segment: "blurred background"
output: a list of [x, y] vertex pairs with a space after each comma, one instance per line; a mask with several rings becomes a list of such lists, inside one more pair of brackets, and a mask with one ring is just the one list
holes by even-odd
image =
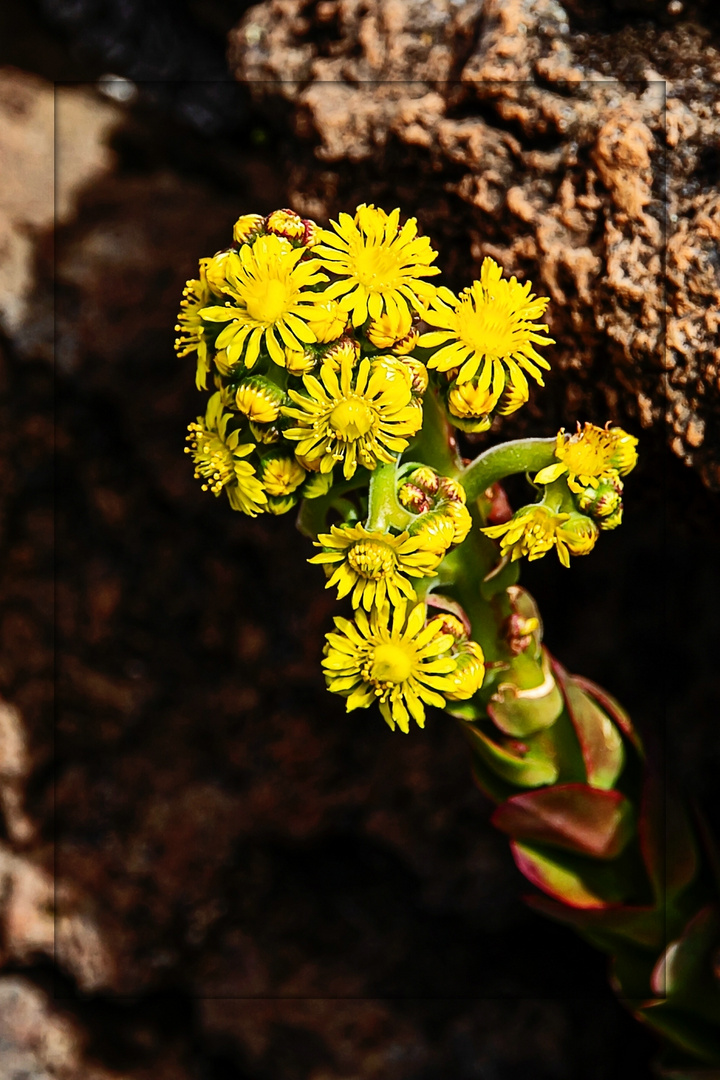
[[486, 253], [549, 297], [554, 369], [527, 407], [482, 439], [552, 433], [581, 419], [619, 422], [640, 438], [641, 463], [627, 481], [625, 523], [568, 572], [549, 558], [523, 568], [523, 580], [542, 605], [547, 643], [567, 668], [597, 680], [623, 701], [671, 778], [720, 829], [715, 783], [719, 764], [717, 647], [720, 352], [720, 23], [710, 3], [548, 0], [271, 0], [253, 6], [229, 0], [39, 0], [5, 5], [0, 14], [0, 499], [0, 1076], [77, 1080], [644, 1080], [656, 1046], [612, 995], [605, 958], [522, 905], [529, 888], [488, 820], [492, 807], [472, 784], [464, 740], [454, 721], [436, 712], [424, 732], [391, 735], [378, 715], [349, 716], [325, 691], [319, 665], [322, 641], [337, 607], [290, 516], [248, 520], [201, 491], [183, 450], [186, 425], [205, 407], [194, 387], [194, 364], [176, 359], [172, 345], [180, 293], [200, 258], [228, 245], [237, 215], [289, 206], [321, 222], [366, 200], [416, 217], [437, 248], [447, 285], [469, 284]]

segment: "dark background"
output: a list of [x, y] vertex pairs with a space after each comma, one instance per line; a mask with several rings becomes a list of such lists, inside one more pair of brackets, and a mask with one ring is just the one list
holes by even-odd
[[[87, 83], [109, 72], [132, 79], [138, 91], [114, 137], [115, 169], [82, 193], [73, 220], [37, 240], [33, 320], [56, 325], [58, 372], [52, 376], [46, 344], [29, 334], [3, 339], [3, 695], [22, 710], [34, 762], [22, 795], [38, 831], [31, 856], [55, 868], [69, 906], [84, 911], [99, 933], [102, 948], [59, 938], [57, 956], [16, 957], [6, 941], [6, 973], [48, 991], [77, 1038], [76, 1075], [263, 1080], [349, 1080], [357, 1076], [414, 1080], [643, 1079], [656, 1045], [613, 997], [605, 960], [568, 930], [539, 918], [521, 904], [527, 886], [488, 820], [492, 808], [471, 782], [463, 738], [450, 719], [434, 713], [425, 732], [391, 735], [377, 715], [350, 716], [325, 691], [319, 665], [322, 639], [337, 608], [290, 517], [246, 519], [200, 491], [182, 451], [186, 424], [201, 410], [192, 363], [177, 362], [171, 345], [182, 283], [202, 257], [226, 245], [238, 214], [288, 205], [286, 161], [312, 161], [313, 146], [297, 138], [283, 110], [260, 109], [227, 72], [224, 37], [246, 4], [46, 3], [7, 8], [0, 60], [50, 80]], [[568, 573], [550, 557], [523, 569], [523, 581], [540, 601], [548, 645], [567, 667], [598, 681], [624, 702], [652, 747], [667, 745], [672, 777], [716, 818], [718, 676], [715, 671], [718, 499], [667, 447], [663, 428], [640, 431], [640, 465], [628, 479], [625, 523]], [[552, 435], [563, 414], [568, 372], [535, 396], [532, 431]], [[353, 207], [361, 174], [346, 162], [332, 213]], [[385, 196], [409, 183], [405, 163], [385, 159]], [[448, 284], [463, 284], [477, 267], [458, 245]], [[51, 686], [58, 690], [54, 746], [49, 735]]]

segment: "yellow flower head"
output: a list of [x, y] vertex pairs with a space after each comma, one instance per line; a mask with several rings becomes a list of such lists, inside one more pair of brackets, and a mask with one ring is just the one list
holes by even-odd
[[453, 525], [453, 534], [452, 543], [456, 545], [462, 543], [467, 536], [472, 525], [471, 515], [464, 504], [460, 502], [449, 501], [440, 505], [439, 511], [450, 519]]
[[261, 214], [245, 214], [238, 218], [233, 228], [233, 237], [234, 241], [237, 245], [250, 241], [256, 233], [263, 229], [265, 220]]
[[310, 324], [312, 310], [318, 299], [310, 286], [327, 280], [326, 275], [317, 272], [317, 261], [303, 259], [305, 248], [293, 248], [285, 238], [274, 235], [258, 237], [253, 243], [241, 246], [238, 252], [230, 252], [225, 263], [226, 292], [233, 300], [225, 305], [205, 307], [201, 314], [206, 321], [226, 323], [215, 342], [218, 349], [226, 349], [228, 363], [235, 364], [243, 354], [244, 367], [252, 369], [263, 345], [273, 361], [280, 366], [285, 366], [285, 349], [302, 349], [304, 344], [314, 342], [316, 338]]
[[601, 480], [613, 474], [625, 474], [633, 468], [637, 460], [636, 444], [638, 440], [619, 428], [601, 428], [586, 422], [582, 429], [579, 424], [576, 434], [567, 435], [563, 428], [557, 435], [555, 453], [557, 462], [541, 470], [535, 477], [535, 483], [548, 484], [566, 474], [568, 485], [573, 492], [580, 493], [588, 487], [596, 488]]
[[311, 461], [319, 461], [321, 472], [329, 472], [336, 462], [343, 461], [343, 472], [346, 480], [353, 476], [359, 463], [372, 471], [379, 461], [390, 462], [407, 447], [409, 437], [416, 433], [422, 422], [422, 414], [413, 407], [410, 380], [389, 379], [384, 366], [366, 358], [353, 370], [351, 358], [343, 358], [339, 373], [335, 373], [329, 364], [322, 364], [319, 380], [310, 374], [303, 378], [306, 395], [289, 389], [288, 395], [300, 408], [283, 407], [283, 414], [295, 420], [297, 425], [284, 431], [287, 438], [298, 442], [297, 454]]
[[344, 310], [351, 314], [353, 326], [361, 326], [368, 317], [376, 322], [385, 313], [394, 325], [408, 316], [412, 308], [422, 313], [435, 292], [435, 287], [422, 279], [440, 272], [431, 265], [437, 255], [426, 237], [417, 237], [417, 220], [411, 217], [399, 228], [400, 210], [396, 209], [389, 214], [375, 206], [362, 204], [358, 207], [354, 218], [345, 213], [340, 214], [337, 222], [331, 222], [333, 230], [321, 230], [318, 244], [313, 252], [319, 259], [322, 266], [333, 273], [337, 278], [324, 293], [327, 298], [339, 300]]
[[443, 371], [459, 368], [457, 383], [464, 383], [479, 373], [476, 388], [480, 394], [489, 391], [498, 398], [507, 381], [527, 395], [526, 371], [542, 386], [541, 367], [549, 370], [550, 364], [533, 349], [533, 344], [550, 344], [554, 341], [541, 332], [548, 327], [534, 321], [543, 315], [549, 299], [530, 294], [531, 282], [520, 286], [515, 277], [503, 280], [501, 268], [490, 258], [484, 258], [480, 278], [457, 297], [447, 288], [441, 288], [424, 318], [426, 323], [436, 329], [419, 337], [418, 345], [436, 350], [428, 361], [428, 366]]
[[179, 357], [185, 357], [194, 351], [198, 354], [196, 374], [196, 385], [198, 389], [206, 389], [207, 377], [210, 370], [210, 359], [200, 311], [208, 304], [212, 296], [206, 273], [208, 259], [201, 259], [199, 266], [199, 279], [191, 279], [187, 281], [183, 291], [180, 310], [175, 328], [179, 335], [175, 340], [174, 346]]
[[397, 536], [383, 532], [368, 530], [362, 525], [352, 526], [332, 526], [330, 533], [320, 534], [316, 543], [323, 551], [308, 561], [337, 567], [325, 587], [338, 587], [338, 599], [352, 592], [351, 600], [354, 607], [362, 606], [369, 611], [384, 604], [387, 598], [395, 606], [405, 598], [414, 599], [416, 594], [407, 578], [428, 576], [434, 573], [443, 555], [425, 548], [423, 538], [404, 532]]
[[272, 381], [261, 376], [252, 376], [243, 380], [238, 386], [235, 397], [235, 403], [238, 411], [254, 423], [267, 424], [272, 423], [278, 419], [285, 396], [281, 389]]
[[424, 604], [418, 604], [407, 613], [406, 603], [402, 602], [391, 611], [388, 604], [368, 615], [361, 609], [356, 610], [354, 622], [341, 618], [334, 618], [336, 631], [328, 633], [323, 665], [329, 690], [347, 697], [347, 711], [367, 707], [376, 701], [385, 720], [392, 730], [396, 725], [407, 734], [411, 716], [421, 728], [425, 722], [425, 704], [441, 708], [446, 704], [442, 692], [452, 692], [454, 683], [451, 677], [458, 664], [450, 652], [455, 642], [451, 634], [438, 633], [436, 625], [425, 626], [426, 609]]
[[303, 482], [306, 476], [306, 472], [294, 457], [278, 451], [270, 453], [262, 459], [259, 472], [266, 493], [274, 497], [291, 495]]
[[[590, 532], [579, 527], [575, 520], [566, 528], [572, 517], [582, 516], [555, 512], [540, 504], [524, 507], [517, 511], [510, 520], [502, 524], [483, 528], [483, 532], [492, 539], [499, 539], [502, 557], [510, 554], [512, 562], [526, 555], [529, 561], [539, 559], [555, 546], [560, 562], [568, 568], [570, 551], [576, 554], [586, 553], [595, 541], [588, 545]], [[594, 538], [598, 535], [595, 529]]]
[[265, 493], [252, 465], [242, 459], [255, 449], [253, 444], [239, 445], [239, 430], [227, 434], [227, 428], [233, 414], [223, 412], [222, 395], [218, 392], [209, 399], [205, 417], [198, 417], [197, 422], [189, 424], [186, 452], [192, 454], [195, 465], [195, 477], [206, 481], [203, 485], [203, 490], [209, 490], [217, 496], [225, 488], [232, 508], [254, 517], [263, 511], [267, 502]]

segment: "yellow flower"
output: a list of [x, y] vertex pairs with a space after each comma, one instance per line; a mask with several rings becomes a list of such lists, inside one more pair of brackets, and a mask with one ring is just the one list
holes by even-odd
[[544, 313], [549, 299], [530, 294], [531, 282], [520, 286], [515, 277], [503, 280], [501, 268], [490, 258], [484, 258], [479, 279], [457, 297], [448, 288], [441, 288], [424, 318], [426, 323], [438, 329], [420, 336], [418, 345], [436, 350], [427, 362], [429, 367], [444, 371], [459, 368], [457, 382], [462, 383], [472, 379], [479, 370], [477, 389], [481, 393], [490, 390], [499, 397], [508, 379], [513, 386], [527, 395], [526, 371], [542, 386], [542, 375], [538, 366], [549, 369], [549, 363], [537, 353], [532, 344], [551, 344], [554, 340], [539, 332], [548, 328], [533, 321]]
[[597, 487], [601, 479], [606, 478], [611, 474], [626, 474], [635, 466], [637, 459], [636, 445], [638, 440], [619, 428], [601, 428], [587, 422], [572, 435], [567, 435], [563, 428], [557, 435], [555, 453], [557, 462], [541, 470], [535, 477], [535, 483], [548, 484], [566, 474], [568, 485], [573, 492], [580, 493], [588, 487]]
[[201, 313], [204, 320], [228, 324], [219, 333], [216, 343], [217, 349], [226, 349], [228, 363], [235, 364], [244, 352], [243, 360], [246, 368], [251, 369], [257, 361], [261, 346], [265, 347], [272, 360], [280, 366], [285, 366], [285, 348], [298, 349], [317, 340], [309, 322], [318, 296], [310, 290], [312, 285], [327, 280], [326, 275], [317, 272], [317, 262], [310, 260], [301, 261], [305, 252], [303, 247], [294, 248], [282, 236], [260, 236], [251, 244], [242, 245], [238, 253], [230, 252], [224, 265], [226, 281], [225, 291], [236, 302], [220, 306], [205, 307]]
[[191, 279], [186, 282], [175, 329], [179, 334], [174, 344], [178, 357], [185, 357], [194, 351], [198, 354], [196, 374], [196, 385], [198, 389], [206, 389], [211, 363], [200, 310], [211, 300], [212, 294], [207, 279], [206, 270], [209, 259], [201, 259], [199, 266], [200, 279]]
[[203, 490], [210, 490], [216, 497], [225, 488], [232, 508], [253, 516], [264, 511], [267, 500], [265, 493], [252, 465], [242, 460], [255, 449], [253, 444], [239, 444], [240, 431], [236, 430], [228, 434], [227, 428], [233, 414], [223, 412], [222, 394], [217, 392], [209, 400], [205, 417], [198, 417], [196, 422], [188, 425], [190, 446], [185, 448], [186, 452], [192, 454], [195, 465], [195, 478], [207, 480], [203, 485]]
[[238, 411], [254, 423], [267, 424], [272, 423], [278, 419], [285, 396], [281, 389], [272, 381], [261, 376], [252, 376], [243, 380], [238, 386], [235, 397], [235, 403]]
[[264, 489], [269, 495], [277, 497], [291, 495], [303, 482], [307, 474], [294, 457], [279, 452], [269, 454], [262, 459], [260, 466], [260, 476]]
[[343, 472], [346, 480], [353, 476], [359, 463], [372, 471], [379, 461], [390, 462], [407, 447], [409, 437], [416, 433], [422, 422], [422, 414], [413, 407], [410, 380], [390, 379], [384, 367], [366, 358], [353, 370], [352, 360], [345, 356], [337, 375], [329, 364], [322, 364], [319, 380], [310, 374], [303, 377], [305, 396], [289, 389], [288, 395], [300, 408], [283, 407], [282, 413], [298, 422], [297, 426], [286, 429], [285, 437], [298, 442], [296, 454], [311, 461], [319, 461], [321, 472], [329, 472], [336, 462], [343, 461]]
[[441, 692], [452, 691], [455, 686], [451, 677], [458, 664], [450, 653], [455, 641], [451, 634], [438, 633], [436, 625], [425, 626], [426, 610], [424, 603], [416, 605], [406, 618], [406, 605], [403, 601], [391, 611], [389, 605], [373, 610], [369, 617], [361, 608], [355, 612], [355, 622], [335, 617], [336, 632], [328, 632], [323, 665], [329, 690], [347, 697], [347, 711], [367, 707], [376, 701], [384, 718], [392, 730], [396, 725], [407, 734], [411, 716], [421, 728], [425, 722], [425, 704], [441, 708], [446, 704]]
[[385, 313], [393, 323], [410, 314], [411, 307], [422, 313], [435, 292], [435, 287], [421, 278], [440, 273], [431, 264], [437, 256], [426, 237], [417, 237], [417, 219], [410, 218], [399, 228], [400, 210], [395, 208], [390, 214], [372, 205], [363, 204], [358, 207], [354, 218], [345, 213], [339, 215], [338, 222], [331, 222], [334, 231], [321, 229], [319, 245], [313, 251], [324, 268], [332, 272], [338, 279], [325, 290], [325, 297], [339, 300], [344, 310], [351, 313], [353, 326], [363, 325], [368, 316], [375, 322]]
[[239, 244], [247, 242], [259, 231], [263, 228], [265, 219], [259, 214], [245, 214], [238, 218], [233, 228], [233, 238], [235, 243]]
[[355, 526], [332, 526], [330, 533], [320, 534], [315, 545], [325, 549], [308, 562], [330, 565], [339, 564], [328, 581], [326, 588], [338, 586], [338, 600], [352, 591], [351, 603], [357, 608], [361, 603], [366, 610], [383, 605], [387, 597], [393, 605], [399, 604], [404, 597], [414, 599], [416, 594], [406, 576], [419, 577], [433, 575], [443, 555], [425, 548], [423, 537], [411, 537], [407, 531], [395, 536], [383, 532], [368, 530], [362, 524]]
[[482, 532], [493, 539], [500, 539], [501, 553], [503, 557], [510, 553], [513, 562], [525, 555], [531, 561], [539, 559], [555, 546], [560, 561], [566, 568], [570, 566], [569, 553], [575, 547], [574, 553], [585, 553], [579, 549], [587, 545], [587, 539], [578, 534], [575, 523], [566, 531], [565, 527], [572, 516], [568, 513], [557, 513], [540, 504], [520, 508], [510, 520], [502, 524], [483, 528]]

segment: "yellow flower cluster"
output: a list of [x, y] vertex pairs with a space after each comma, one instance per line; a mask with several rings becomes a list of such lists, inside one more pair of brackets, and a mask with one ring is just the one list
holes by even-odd
[[[205, 390], [211, 377], [221, 398], [223, 420], [200, 418], [191, 427], [190, 450], [201, 478], [205, 467], [196, 428], [205, 424], [224, 445], [232, 436], [234, 453], [240, 445], [246, 458], [243, 474], [255, 494], [241, 501], [234, 493], [240, 480], [207, 485], [215, 493], [226, 490], [233, 506], [249, 513], [283, 513], [303, 498], [318, 498], [329, 489], [335, 464], [349, 481], [360, 466], [370, 471], [402, 454], [422, 425], [422, 397], [428, 386], [428, 373], [422, 361], [409, 355], [418, 337], [414, 324], [436, 291], [426, 278], [439, 272], [431, 265], [436, 256], [427, 239], [418, 237], [414, 218], [400, 225], [398, 209], [391, 213], [363, 204], [352, 218], [344, 213], [329, 231], [285, 208], [267, 215], [245, 214], [234, 225], [232, 246], [200, 262], [199, 277], [186, 283], [177, 324], [176, 352], [182, 357], [197, 352], [196, 386]], [[261, 485], [264, 498], [257, 497], [256, 483]]]
[[482, 530], [488, 537], [500, 540], [502, 557], [509, 555], [512, 562], [525, 555], [530, 562], [544, 556], [552, 547], [556, 549], [560, 562], [567, 568], [570, 564], [569, 554], [578, 555], [587, 554], [594, 547], [598, 534], [598, 528], [591, 519], [579, 513], [556, 512], [540, 503], [522, 508], [505, 523], [487, 527]]
[[556, 462], [539, 471], [534, 478], [535, 483], [548, 485], [564, 477], [571, 492], [575, 494], [578, 508], [593, 519], [602, 530], [616, 528], [622, 521], [622, 502], [623, 484], [620, 478], [630, 472], [637, 462], [637, 439], [619, 427], [610, 427], [609, 422], [603, 429], [588, 422], [582, 427], [578, 424], [576, 433], [568, 436], [563, 429], [557, 434], [555, 452]]

